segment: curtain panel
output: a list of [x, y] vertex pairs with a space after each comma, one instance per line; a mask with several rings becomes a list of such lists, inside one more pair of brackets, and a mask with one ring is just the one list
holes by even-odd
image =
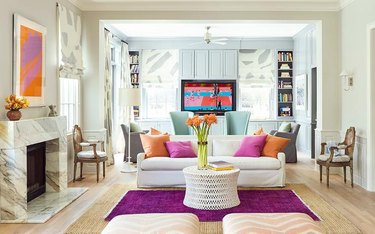
[[82, 27], [81, 16], [75, 13], [68, 9], [64, 6], [58, 2], [57, 6], [58, 24], [59, 52], [59, 77], [70, 78], [74, 78], [79, 79], [83, 75], [83, 71], [82, 48], [81, 40], [82, 32]]
[[239, 52], [239, 68], [240, 82], [242, 82], [252, 86], [270, 86], [275, 84], [275, 70], [277, 66], [276, 61], [275, 51], [270, 49], [240, 49]]
[[179, 54], [178, 50], [159, 50], [153, 49], [155, 50], [142, 50], [141, 59], [141, 83], [177, 83], [178, 77], [178, 68]]
[[104, 83], [104, 126], [107, 130], [106, 139], [106, 153], [108, 157], [108, 164], [110, 165], [114, 164], [114, 160], [112, 142], [112, 117], [113, 113], [112, 106], [112, 79], [111, 56], [111, 41], [112, 35], [109, 31], [105, 30], [104, 32], [105, 40], [105, 60]]

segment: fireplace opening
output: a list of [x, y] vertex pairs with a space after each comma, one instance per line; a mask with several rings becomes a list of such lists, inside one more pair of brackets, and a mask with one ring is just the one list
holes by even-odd
[[46, 156], [46, 142], [36, 144], [27, 146], [27, 202], [28, 202], [39, 196], [44, 193], [45, 193], [46, 189], [46, 178], [45, 174]]

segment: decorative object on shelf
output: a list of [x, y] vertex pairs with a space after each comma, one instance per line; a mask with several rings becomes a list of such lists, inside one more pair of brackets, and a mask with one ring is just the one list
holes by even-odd
[[296, 76], [295, 87], [296, 106], [296, 109], [299, 110], [306, 110], [306, 98], [307, 100], [306, 91], [306, 74], [304, 74]]
[[192, 128], [197, 136], [198, 140], [198, 168], [199, 170], [203, 170], [207, 169], [207, 163], [208, 165], [207, 156], [207, 147], [209, 130], [210, 130], [212, 124], [216, 124], [217, 122], [217, 118], [215, 114], [206, 114], [202, 118], [197, 115], [193, 116], [194, 117], [186, 119], [186, 124]]
[[34, 106], [39, 106], [44, 104], [45, 68], [45, 40], [47, 31], [46, 28], [17, 14], [14, 14], [14, 69], [13, 86], [15, 95], [20, 96], [27, 97]]
[[12, 94], [5, 98], [5, 100], [7, 103], [7, 105], [5, 105], [5, 109], [10, 111], [7, 112], [7, 116], [10, 121], [14, 121], [18, 120], [22, 117], [22, 113], [19, 110], [23, 108], [27, 108], [29, 106], [29, 102], [26, 98], [22, 97], [17, 97], [16, 95]]
[[57, 108], [56, 105], [50, 105], [48, 106], [50, 111], [49, 110], [49, 115], [47, 116], [52, 117], [58, 116], [57, 112]]

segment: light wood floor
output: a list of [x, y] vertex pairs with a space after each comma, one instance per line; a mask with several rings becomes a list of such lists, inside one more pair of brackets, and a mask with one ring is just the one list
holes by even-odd
[[[301, 154], [300, 154], [298, 164], [287, 164], [287, 183], [304, 183], [327, 201], [365, 233], [375, 233], [375, 193], [368, 192], [358, 186], [351, 188], [350, 183], [344, 184], [343, 178], [337, 175], [331, 175], [330, 182], [330, 188], [326, 187], [325, 183], [320, 184], [318, 172], [314, 170], [314, 162]], [[73, 203], [56, 215], [45, 224], [0, 224], [0, 234], [11, 233], [63, 233], [71, 223], [72, 223], [86, 211], [95, 201], [98, 198], [110, 188], [112, 184], [121, 183], [135, 183], [136, 178], [135, 173], [128, 174], [120, 173], [121, 165], [121, 154], [116, 159], [116, 166], [107, 168], [107, 175], [105, 179], [96, 184], [96, 175], [86, 175], [86, 179], [80, 182], [70, 183], [69, 186], [74, 187], [89, 187], [89, 191], [79, 198]]]

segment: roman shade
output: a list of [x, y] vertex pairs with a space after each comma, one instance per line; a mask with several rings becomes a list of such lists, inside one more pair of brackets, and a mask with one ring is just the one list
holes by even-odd
[[144, 83], [176, 83], [178, 79], [178, 58], [179, 54], [178, 50], [150, 50], [142, 50], [141, 59], [141, 81]]

